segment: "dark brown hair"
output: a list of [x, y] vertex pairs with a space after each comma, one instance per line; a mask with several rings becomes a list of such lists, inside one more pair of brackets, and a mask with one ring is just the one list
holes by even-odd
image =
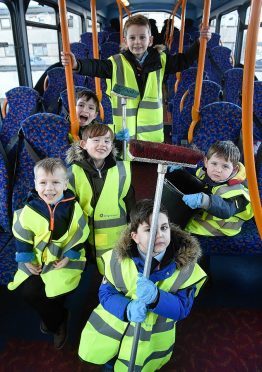
[[233, 162], [232, 163], [235, 168], [240, 160], [240, 152], [237, 146], [231, 141], [216, 141], [215, 143], [211, 145], [206, 155], [207, 160], [209, 160], [215, 153], [218, 157], [222, 157], [227, 161]]
[[[142, 199], [136, 203], [130, 214], [130, 231], [137, 232], [138, 226], [144, 222], [148, 223], [149, 225], [149, 217], [152, 215], [154, 206], [154, 200], [150, 199]], [[160, 205], [160, 211], [158, 212], [165, 214], [168, 218], [168, 213], [166, 209], [163, 205]]]
[[110, 135], [110, 137], [113, 142], [114, 138], [114, 134], [110, 127], [105, 124], [95, 123], [88, 125], [84, 130], [82, 134], [82, 138], [85, 142], [88, 138], [98, 137], [106, 135], [109, 131]]
[[93, 91], [89, 90], [82, 90], [78, 92], [76, 96], [76, 100], [79, 100], [81, 98], [85, 98], [86, 101], [90, 101], [88, 100], [93, 99], [95, 103], [97, 113], [99, 110], [99, 108], [100, 104], [97, 96]]

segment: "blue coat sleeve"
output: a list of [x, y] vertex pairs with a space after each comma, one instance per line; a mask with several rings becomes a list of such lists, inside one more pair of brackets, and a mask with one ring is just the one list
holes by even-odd
[[128, 304], [130, 301], [130, 299], [126, 297], [121, 293], [113, 286], [108, 282], [106, 283], [102, 283], [99, 289], [99, 299], [101, 304], [104, 308], [106, 310], [117, 317], [118, 318], [123, 321], [127, 321], [126, 316], [126, 308]]
[[176, 321], [182, 320], [188, 316], [191, 310], [194, 300], [195, 287], [180, 290], [175, 294], [170, 293], [159, 289], [159, 299], [157, 304], [155, 308], [151, 310], [153, 312], [164, 317], [172, 319]]

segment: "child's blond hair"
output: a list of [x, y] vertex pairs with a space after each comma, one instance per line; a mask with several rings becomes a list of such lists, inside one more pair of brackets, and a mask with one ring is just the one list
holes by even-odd
[[150, 36], [151, 36], [151, 26], [148, 18], [140, 14], [136, 14], [138, 15], [131, 16], [126, 22], [124, 26], [124, 30], [123, 31], [124, 37], [126, 37], [128, 28], [133, 25], [144, 26], [145, 26], [148, 28]]
[[40, 168], [44, 170], [46, 173], [50, 173], [53, 174], [55, 170], [60, 169], [61, 169], [64, 171], [66, 180], [68, 178], [67, 173], [67, 169], [62, 159], [58, 158], [46, 158], [37, 162], [34, 167], [34, 173], [35, 179], [37, 176], [37, 172]]

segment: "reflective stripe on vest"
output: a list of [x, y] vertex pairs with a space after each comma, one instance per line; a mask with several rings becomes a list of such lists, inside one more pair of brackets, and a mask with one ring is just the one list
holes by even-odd
[[112, 249], [119, 238], [119, 236], [127, 224], [126, 215], [126, 208], [124, 199], [128, 192], [131, 182], [131, 177], [130, 162], [126, 161], [117, 161], [115, 167], [108, 169], [103, 188], [98, 200], [94, 209], [91, 204], [93, 196], [93, 191], [83, 169], [76, 165], [72, 165], [72, 173], [69, 179], [73, 191], [78, 195], [80, 204], [84, 212], [86, 219], [89, 217], [89, 225], [92, 224], [92, 234], [89, 235], [89, 244], [95, 248], [98, 268], [101, 274], [103, 274], [103, 265], [100, 257], [107, 251]]
[[[143, 97], [141, 99], [140, 95], [135, 99], [127, 99], [127, 105], [126, 112], [127, 118], [126, 123], [130, 133], [131, 138], [136, 138], [140, 140], [159, 142], [163, 142], [164, 138], [163, 133], [163, 114], [162, 91], [162, 84], [164, 75], [166, 60], [166, 54], [161, 52], [160, 56], [162, 67], [158, 70], [149, 73]], [[114, 95], [111, 96], [111, 89], [116, 84], [134, 89], [139, 91], [134, 72], [132, 66], [121, 53], [108, 58], [111, 60], [113, 68], [112, 78], [111, 80], [107, 79], [107, 93], [110, 97], [112, 106], [113, 120], [116, 127], [116, 132], [122, 129], [122, 111], [121, 98]]]
[[[67, 232], [57, 240], [50, 240], [51, 236], [51, 232], [49, 229], [49, 220], [44, 217], [37, 212], [33, 210], [29, 205], [14, 213], [13, 233], [18, 240], [26, 242], [32, 245], [32, 251], [35, 257], [34, 263], [42, 266], [41, 278], [45, 284], [45, 289], [47, 297], [53, 297], [70, 291], [76, 288], [78, 284], [85, 265], [85, 249], [79, 250], [80, 255], [79, 259], [70, 260], [68, 264], [63, 268], [59, 269], [55, 269], [53, 265], [54, 261], [63, 258], [65, 253], [79, 244], [86, 242], [89, 232], [89, 228], [86, 222], [79, 204], [75, 202], [71, 222]], [[16, 288], [32, 274], [27, 268], [24, 263], [20, 262], [13, 281], [8, 284], [8, 288], [12, 290]], [[30, 230], [25, 227], [30, 226]]]
[[[114, 371], [124, 371], [130, 358], [135, 324], [133, 322], [127, 323], [122, 321], [107, 311], [100, 304], [93, 312], [82, 333], [79, 350], [79, 354], [81, 358], [89, 362], [101, 364], [106, 362], [118, 354], [118, 359], [114, 367]], [[165, 318], [149, 311], [145, 320], [141, 325], [141, 332], [136, 361], [136, 370], [151, 371], [158, 369], [167, 362], [171, 355], [175, 339], [175, 321], [171, 319]], [[115, 250], [103, 254], [103, 258], [105, 265], [105, 275], [108, 281], [117, 289], [133, 300], [136, 298], [136, 291], [137, 269], [132, 259], [124, 259], [120, 262]], [[195, 264], [181, 275], [179, 275], [180, 271], [176, 270], [170, 277], [157, 283], [158, 288], [169, 292], [175, 285], [176, 280], [182, 282], [181, 276], [184, 276], [185, 282], [180, 285], [180, 289], [185, 288], [188, 286], [196, 285], [198, 292], [205, 280], [206, 275], [199, 266]]]
[[[242, 194], [248, 202], [244, 211], [242, 211], [227, 219], [222, 219], [214, 216], [210, 214], [206, 211], [197, 213], [191, 218], [187, 225], [185, 230], [199, 235], [212, 236], [233, 236], [239, 233], [244, 222], [244, 221], [248, 220], [253, 217], [253, 213], [250, 201], [250, 197], [247, 188], [242, 184], [231, 185], [224, 184], [217, 186], [212, 188], [212, 195], [218, 195], [224, 199], [228, 199], [233, 198]], [[198, 178], [203, 179], [206, 173], [202, 168], [197, 170], [196, 174]]]

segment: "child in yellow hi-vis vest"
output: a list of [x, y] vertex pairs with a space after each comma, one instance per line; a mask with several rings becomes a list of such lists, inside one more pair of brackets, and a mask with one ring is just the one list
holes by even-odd
[[90, 228], [87, 251], [91, 254], [92, 257], [96, 257], [96, 263], [101, 274], [103, 274], [103, 267], [101, 259], [102, 254], [114, 247], [122, 230], [126, 227], [129, 213], [134, 203], [134, 191], [131, 185], [131, 175], [130, 162], [116, 159], [116, 155], [113, 143], [114, 135], [112, 131], [107, 125], [94, 123], [87, 126], [83, 132], [81, 141], [73, 143], [67, 154], [67, 162], [71, 165], [69, 171], [69, 187], [76, 195], [82, 208], [87, 222]]
[[[162, 85], [164, 78], [169, 74], [173, 74], [188, 68], [197, 59], [199, 50], [199, 41], [197, 41], [184, 53], [178, 53], [174, 55], [170, 55], [165, 51], [165, 45], [160, 45], [152, 46], [153, 40], [149, 19], [141, 14], [137, 14], [128, 18], [125, 24], [123, 32], [124, 36], [124, 47], [120, 53], [112, 56], [108, 60], [94, 59], [76, 60], [74, 54], [61, 52], [61, 61], [64, 66], [68, 65], [71, 57], [73, 69], [81, 74], [93, 77], [98, 77], [107, 79], [107, 89], [106, 93], [110, 96], [112, 106], [113, 122], [115, 126], [116, 140], [128, 140], [129, 136], [143, 141], [164, 142], [163, 119], [163, 108]], [[115, 85], [119, 85], [123, 87], [130, 88], [138, 93], [136, 99], [128, 99], [126, 112], [127, 116], [126, 124], [128, 129], [122, 129], [122, 115], [121, 100], [116, 96], [111, 93]], [[202, 28], [200, 32], [201, 36], [209, 40], [211, 36], [209, 29]]]
[[105, 368], [120, 372], [127, 371], [131, 353], [134, 332], [135, 322], [141, 323], [141, 329], [135, 365], [135, 370], [144, 371], [156, 371], [169, 361], [171, 357], [175, 340], [175, 334], [176, 322], [186, 318], [189, 314], [195, 298], [206, 279], [206, 275], [196, 262], [201, 254], [200, 246], [197, 240], [179, 228], [170, 224], [166, 210], [161, 206], [158, 219], [157, 230], [149, 279], [142, 276], [149, 239], [154, 201], [145, 199], [138, 202], [131, 212], [131, 221], [118, 243], [115, 249], [103, 255], [105, 275], [99, 290], [100, 305], [94, 310], [82, 332], [79, 350], [79, 357], [87, 362], [98, 364], [105, 364]]
[[84, 244], [88, 237], [89, 229], [80, 206], [71, 190], [67, 190], [68, 177], [65, 165], [61, 159], [55, 158], [47, 158], [37, 162], [34, 168], [35, 180], [35, 189], [30, 192], [24, 207], [14, 213], [13, 232], [16, 239], [16, 260], [18, 264], [18, 270], [15, 275], [13, 281], [8, 284], [8, 289], [13, 290], [20, 286], [22, 291], [22, 295], [29, 304], [37, 311], [41, 318], [40, 329], [42, 333], [53, 333], [55, 348], [60, 349], [64, 346], [67, 335], [67, 328], [68, 312], [64, 305], [66, 296], [78, 286], [86, 262]]

